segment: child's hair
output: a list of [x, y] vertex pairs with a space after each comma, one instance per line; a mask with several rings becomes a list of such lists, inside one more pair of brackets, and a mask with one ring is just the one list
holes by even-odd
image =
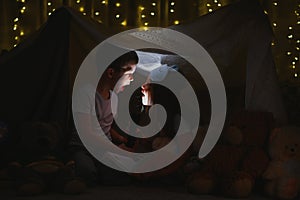
[[122, 55], [112, 62], [108, 67], [109, 68], [111, 68], [117, 71], [120, 71], [122, 69], [126, 71], [130, 70], [131, 69], [127, 69], [125, 65], [131, 62], [135, 64], [137, 64], [139, 60], [137, 53], [134, 51], [130, 51]]

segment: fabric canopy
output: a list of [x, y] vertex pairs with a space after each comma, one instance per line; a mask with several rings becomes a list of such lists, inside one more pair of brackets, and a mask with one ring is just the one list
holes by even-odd
[[172, 27], [171, 28], [186, 34], [200, 43], [210, 54], [218, 66], [224, 80], [225, 84], [234, 85], [238, 85], [244, 76], [245, 78], [245, 108], [252, 110], [262, 110], [272, 112], [276, 119], [282, 123], [287, 121], [286, 113], [281, 96], [274, 62], [271, 50], [271, 43], [273, 36], [272, 30], [267, 15], [265, 14], [258, 1], [244, 0], [226, 7], [215, 12], [202, 17], [190, 23]]
[[[2, 95], [0, 99], [0, 120], [4, 121], [11, 125], [19, 124], [23, 122], [36, 120], [45, 121], [60, 121], [66, 129], [69, 127], [71, 118], [71, 100], [72, 86], [78, 70], [83, 60], [94, 47], [109, 36], [120, 31], [111, 30], [91, 19], [84, 17], [78, 12], [66, 7], [62, 7], [54, 12], [46, 23], [37, 31], [9, 52], [0, 57], [0, 84]], [[185, 24], [169, 27], [173, 29], [182, 32], [198, 41], [210, 54], [218, 66], [226, 86], [242, 85], [245, 89], [245, 108], [257, 110], [266, 110], [272, 112], [278, 120], [284, 122], [287, 118], [281, 98], [270, 47], [272, 32], [267, 18], [260, 7], [258, 2], [251, 0], [244, 0], [223, 8]], [[199, 77], [193, 75], [193, 70], [189, 68], [183, 70], [186, 76], [191, 78], [193, 83], [197, 84]]]

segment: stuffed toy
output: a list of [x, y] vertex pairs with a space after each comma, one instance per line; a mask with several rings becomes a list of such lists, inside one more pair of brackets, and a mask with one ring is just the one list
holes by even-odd
[[[199, 161], [201, 163], [199, 169], [188, 177], [186, 182], [188, 190], [193, 193], [200, 194], [217, 194], [229, 197], [240, 198], [249, 196], [254, 189], [256, 184], [261, 177], [269, 162], [267, 152], [264, 148], [268, 138], [269, 133], [273, 125], [273, 117], [270, 113], [254, 111], [241, 111], [232, 118], [227, 126], [223, 131], [220, 139], [211, 152], [204, 158]], [[203, 139], [203, 133], [197, 138]], [[198, 145], [202, 142], [196, 142]]]
[[9, 173], [15, 180], [17, 194], [27, 196], [40, 194], [47, 191], [53, 191], [62, 192], [68, 194], [77, 194], [83, 192], [86, 188], [85, 183], [75, 176], [74, 171], [74, 162], [68, 159], [63, 154], [62, 143], [62, 137], [63, 133], [61, 128], [58, 123], [33, 122], [23, 125], [20, 130], [20, 134], [21, 136], [19, 146], [16, 157], [16, 161], [10, 163], [8, 169]]
[[274, 198], [285, 199], [292, 199], [296, 198], [299, 194], [300, 188], [300, 127], [283, 127], [281, 128], [275, 128], [272, 132], [270, 137], [269, 148], [269, 152], [271, 159], [268, 167], [263, 176], [266, 180], [265, 189], [266, 194]]

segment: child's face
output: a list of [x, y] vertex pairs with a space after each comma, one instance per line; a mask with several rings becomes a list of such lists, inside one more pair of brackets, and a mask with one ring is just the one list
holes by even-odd
[[128, 63], [127, 65], [122, 68], [124, 68], [128, 69], [129, 67], [129, 70], [120, 72], [120, 77], [117, 83], [114, 88], [114, 91], [117, 93], [122, 92], [125, 88], [125, 86], [130, 85], [131, 81], [133, 81], [133, 75], [135, 72], [136, 68], [136, 64], [132, 63]]
[[146, 83], [142, 85], [141, 89], [142, 95], [143, 93], [142, 100], [142, 104], [146, 106], [150, 106], [153, 105], [153, 93], [152, 88], [150, 83]]

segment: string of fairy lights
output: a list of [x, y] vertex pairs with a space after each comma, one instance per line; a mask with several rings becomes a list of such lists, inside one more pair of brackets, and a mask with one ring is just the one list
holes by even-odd
[[[170, 1], [169, 4], [169, 12], [171, 16], [171, 19], [174, 18], [175, 12], [175, 8], [177, 4], [173, 1]], [[180, 23], [180, 21], [176, 19], [174, 20], [170, 20], [172, 24], [173, 23], [175, 25], [181, 24]]]
[[214, 0], [213, 3], [206, 3], [207, 10], [208, 12], [212, 12], [217, 9], [221, 7], [222, 7], [222, 5], [218, 0]]
[[115, 2], [113, 6], [115, 11], [114, 16], [117, 22], [117, 24], [121, 25], [122, 26], [127, 26], [127, 18], [125, 9], [122, 2], [122, 5], [121, 2]]
[[161, 21], [161, 18], [164, 17], [164, 20], [168, 22], [166, 23], [169, 25], [177, 25], [181, 22], [174, 16], [175, 12], [175, 1], [168, 1], [166, 8], [167, 12], [167, 17], [166, 17], [165, 13], [161, 13], [160, 11], [163, 6], [165, 6], [162, 1], [140, 1], [140, 5], [138, 7], [137, 12], [138, 10], [137, 18], [138, 26], [142, 27], [155, 26], [164, 26], [164, 22]]
[[[84, 15], [88, 15], [90, 16], [99, 22], [111, 26], [119, 26], [128, 27], [128, 9], [127, 9], [129, 1], [123, 0], [69, 0], [69, 5]], [[150, 0], [146, 1], [142, 0], [136, 0], [138, 3], [136, 17], [136, 24], [141, 27], [179, 25], [184, 19], [178, 17], [177, 13], [181, 8], [181, 6], [184, 2], [180, 0]], [[296, 78], [300, 77], [300, 26], [300, 0], [297, 0], [295, 10], [290, 11], [293, 15], [295, 20], [290, 22], [290, 23], [286, 28], [288, 33], [286, 37], [287, 48], [284, 53], [289, 63], [287, 64], [291, 72], [292, 77]], [[27, 12], [26, 8], [30, 0], [16, 0], [18, 12], [17, 13], [13, 20], [13, 47], [17, 46], [20, 41], [30, 32], [30, 30], [24, 31], [22, 22], [25, 13]], [[212, 12], [222, 7], [227, 5], [236, 0], [194, 0], [195, 3], [190, 6], [198, 6], [198, 12], [196, 17], [202, 15]], [[48, 0], [46, 3], [46, 14], [48, 18], [58, 7], [62, 6], [62, 0]], [[265, 10], [265, 12], [269, 17], [271, 24], [276, 36], [276, 31], [283, 28], [276, 17], [272, 19], [269, 14], [270, 10]], [[280, 0], [273, 0], [271, 3], [273, 13], [280, 7]], [[275, 48], [277, 44], [276, 39], [272, 43], [273, 48]], [[161, 19], [167, 20], [164, 24]], [[162, 9], [163, 6], [166, 9]]]
[[297, 29], [299, 31], [295, 31], [294, 32], [295, 28], [296, 27], [290, 26], [287, 28], [292, 32], [288, 35], [288, 39], [291, 40], [291, 49], [293, 50], [289, 51], [292, 53], [289, 55], [291, 58], [291, 67], [293, 71], [295, 79], [299, 77], [299, 71], [298, 71], [300, 67], [299, 59], [300, 57], [300, 33], [299, 35], [300, 27], [300, 1], [298, 0], [297, 5], [297, 6], [294, 12], [295, 14], [295, 26], [297, 26], [296, 30]]
[[25, 13], [26, 9], [26, 1], [24, 0], [17, 0], [18, 11], [17, 15], [13, 20], [13, 37], [14, 41], [13, 46], [16, 47], [17, 45], [21, 40], [21, 39], [25, 34], [23, 29], [22, 28], [22, 24], [21, 22], [23, 17], [21, 16]]
[[[283, 52], [287, 57], [288, 63], [289, 61], [288, 66], [291, 70], [290, 72], [291, 76], [295, 78], [299, 78], [299, 71], [300, 65], [299, 61], [300, 55], [300, 33], [299, 35], [300, 29], [300, 1], [298, 0], [298, 1], [295, 5], [295, 10], [290, 11], [290, 15], [292, 15], [291, 19], [292, 19], [289, 23], [285, 28], [287, 29], [282, 31], [285, 33], [286, 32], [287, 33], [285, 38], [285, 44], [287, 44], [287, 48], [285, 52]], [[275, 36], [281, 25], [276, 21], [280, 19], [277, 19], [275, 16], [272, 22], [271, 20], [271, 25], [272, 25]], [[271, 10], [275, 10], [276, 13], [280, 5], [280, 1], [276, 0], [272, 2], [272, 6]], [[276, 48], [276, 42], [274, 41], [270, 44], [275, 48]], [[269, 15], [268, 11], [265, 11], [265, 14]], [[282, 51], [282, 49], [279, 50]]]

